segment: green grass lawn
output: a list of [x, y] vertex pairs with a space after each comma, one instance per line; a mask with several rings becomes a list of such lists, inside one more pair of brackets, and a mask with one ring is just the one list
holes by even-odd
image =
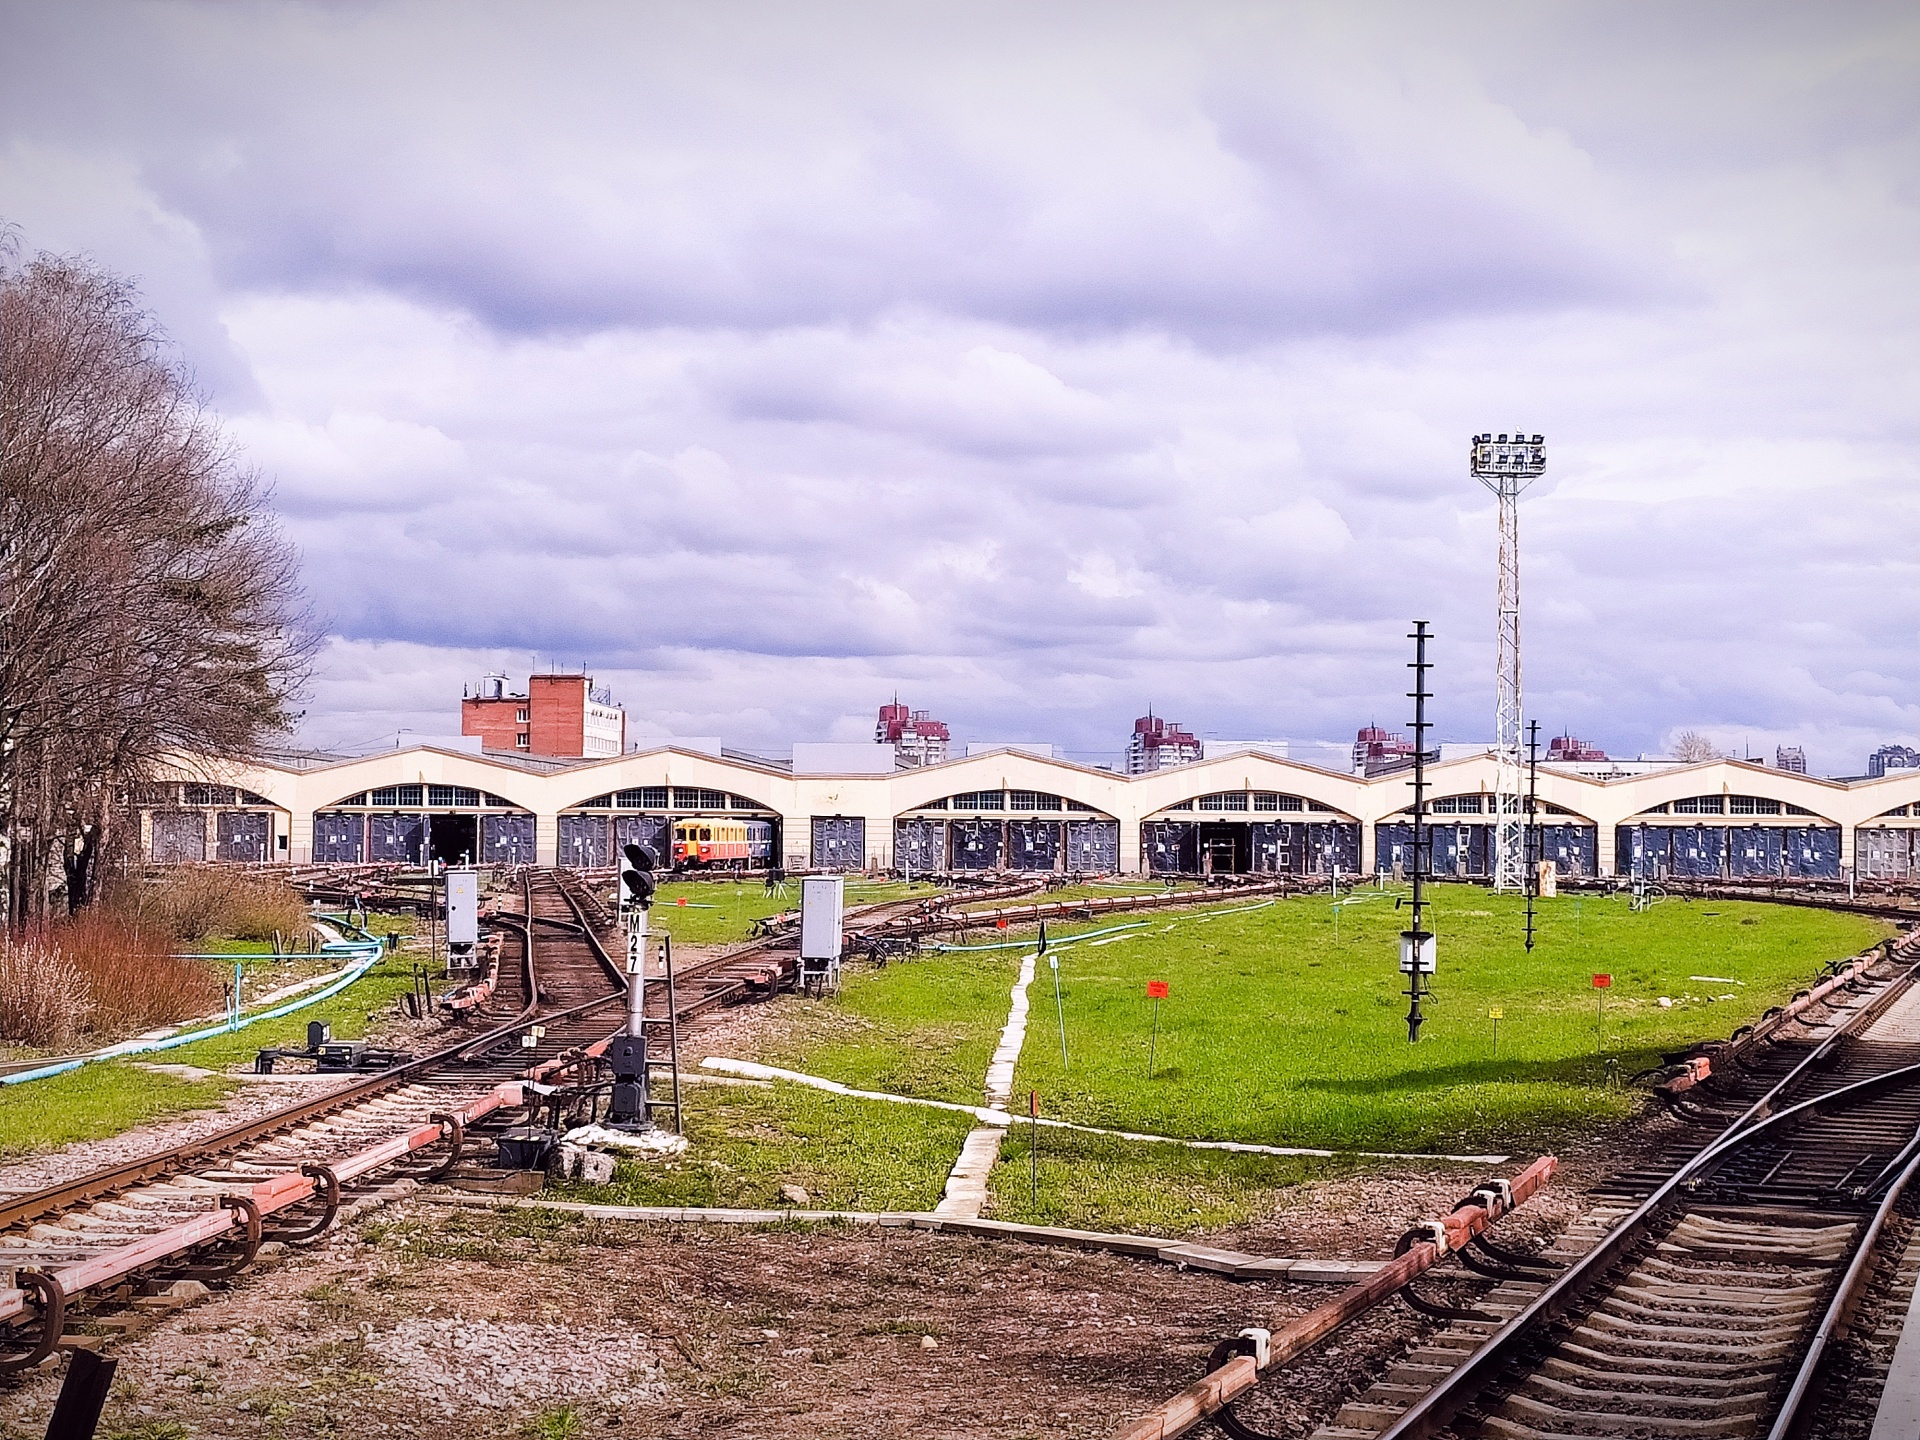
[[141, 1069], [124, 1060], [86, 1066], [71, 1073], [19, 1085], [0, 1087], [0, 1157], [13, 1157], [77, 1142], [106, 1138], [136, 1125], [190, 1111], [217, 1107], [236, 1082], [220, 1078], [191, 1079]]
[[812, 1208], [876, 1210], [931, 1210], [972, 1121], [966, 1116], [916, 1107], [838, 1097], [786, 1084], [771, 1088], [690, 1084], [684, 1092], [690, 1151], [672, 1162], [621, 1163], [611, 1186], [550, 1186], [562, 1196], [602, 1203], [763, 1207], [778, 1205], [780, 1185], [792, 1182], [808, 1191]]
[[[651, 931], [670, 933], [678, 944], [717, 945], [737, 943], [749, 939], [754, 921], [799, 908], [800, 893], [798, 880], [787, 881], [784, 895], [767, 896], [761, 879], [751, 876], [740, 881], [668, 881], [660, 886], [648, 920]], [[938, 887], [927, 883], [869, 882], [849, 880], [844, 891], [847, 908], [899, 899], [929, 897], [941, 893]]]
[[982, 1104], [984, 1075], [1006, 1017], [1010, 993], [1020, 967], [1020, 951], [895, 961], [883, 969], [853, 968], [846, 971], [841, 994], [821, 1001], [783, 1000], [794, 1008], [779, 1037], [753, 1058], [867, 1089], [974, 1105]]
[[[235, 1082], [219, 1078], [192, 1080], [144, 1069], [128, 1060], [87, 1065], [73, 1072], [0, 1089], [0, 1155], [16, 1155], [116, 1134], [133, 1126], [218, 1104]], [[366, 1035], [370, 1018], [393, 1007], [397, 997], [412, 988], [413, 959], [397, 954], [384, 957], [362, 979], [341, 994], [289, 1015], [190, 1044], [137, 1057], [150, 1064], [187, 1065], [215, 1071], [249, 1066], [259, 1048], [303, 1045], [309, 1020], [326, 1020], [337, 1038], [356, 1039]], [[273, 977], [254, 973], [248, 979], [263, 994]]]
[[1036, 1167], [1030, 1128], [1016, 1124], [1002, 1144], [1001, 1160], [990, 1176], [993, 1218], [1024, 1223], [1155, 1234], [1222, 1228], [1270, 1211], [1276, 1194], [1300, 1182], [1354, 1173], [1356, 1163], [1315, 1157], [1281, 1157], [1141, 1144], [1104, 1136], [1041, 1128]]
[[[1440, 959], [1420, 1043], [1408, 1045], [1395, 936], [1408, 920], [1391, 893], [1357, 892], [1335, 911], [1324, 898], [1300, 899], [1213, 919], [1167, 917], [1117, 943], [1060, 951], [1069, 1063], [1063, 1068], [1047, 970], [1035, 982], [1034, 1015], [1016, 1080], [1016, 1091], [1039, 1090], [1048, 1114], [1085, 1123], [1191, 1137], [1358, 1149], [1515, 1151], [1544, 1146], [1580, 1127], [1629, 1114], [1635, 1095], [1619, 1082], [1696, 1040], [1722, 1037], [1810, 981], [1823, 962], [1857, 953], [1889, 931], [1864, 917], [1753, 903], [1669, 901], [1636, 915], [1625, 898], [1569, 897], [1541, 902], [1537, 949], [1523, 951], [1519, 899], [1451, 884], [1432, 889]], [[1146, 1076], [1153, 1010], [1144, 988], [1153, 979], [1165, 980], [1153, 1079]], [[1591, 977], [1598, 971], [1613, 975], [1602, 1027]], [[1501, 1008], [1497, 1053], [1490, 1009]]]
[[[1812, 979], [1823, 963], [1868, 948], [1887, 928], [1865, 918], [1755, 903], [1668, 901], [1636, 916], [1623, 898], [1569, 897], [1542, 903], [1536, 951], [1521, 946], [1520, 902], [1472, 886], [1434, 888], [1440, 964], [1420, 1045], [1408, 1046], [1396, 938], [1407, 919], [1391, 892], [1356, 891], [1335, 912], [1324, 896], [1144, 916], [1146, 929], [1059, 950], [1070, 1063], [1062, 1069], [1049, 968], [1039, 965], [1015, 1095], [1037, 1088], [1050, 1118], [1181, 1136], [1358, 1150], [1530, 1151], [1630, 1115], [1640, 1093], [1625, 1082], [1666, 1050], [1726, 1035]], [[841, 996], [791, 1007], [751, 1057], [866, 1088], [976, 1104], [1024, 949], [926, 955], [849, 973]], [[1038, 1196], [1030, 1195], [1026, 1130], [1016, 1125], [992, 1179], [995, 1216], [1162, 1234], [1217, 1227], [1269, 1209], [1285, 1188], [1309, 1177], [1350, 1173], [1355, 1162], [1203, 1152], [1054, 1131], [1042, 1133]], [[733, 1117], [726, 1126], [696, 1125], [694, 1156], [725, 1174], [772, 1172], [766, 1158], [799, 1141], [774, 1138], [788, 1115], [805, 1116], [804, 1148], [819, 1183], [848, 1194], [868, 1186], [870, 1168], [924, 1167], [920, 1192], [937, 1194], [966, 1120], [781, 1087], [699, 1099]], [[1153, 1079], [1147, 1079], [1151, 978], [1167, 980]], [[1611, 973], [1604, 1032], [1598, 1028], [1593, 973]], [[716, 1194], [654, 1177], [646, 1194]], [[939, 1141], [905, 1148], [903, 1131]], [[1107, 928], [1107, 918], [1050, 932]], [[1504, 1010], [1495, 1051], [1491, 1008]]]

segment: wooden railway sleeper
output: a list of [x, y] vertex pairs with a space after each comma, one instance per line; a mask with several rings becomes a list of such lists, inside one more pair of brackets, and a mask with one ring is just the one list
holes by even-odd
[[323, 1212], [317, 1220], [300, 1229], [279, 1234], [275, 1238], [288, 1242], [302, 1242], [315, 1238], [327, 1230], [337, 1214], [341, 1201], [341, 1184], [332, 1166], [308, 1162], [300, 1167], [300, 1173], [320, 1182], [324, 1208]]
[[66, 1299], [64, 1290], [56, 1276], [40, 1269], [17, 1271], [16, 1282], [21, 1288], [34, 1290], [39, 1295], [40, 1307], [39, 1335], [33, 1345], [19, 1352], [0, 1352], [0, 1372], [16, 1371], [37, 1365], [53, 1353], [64, 1330]]

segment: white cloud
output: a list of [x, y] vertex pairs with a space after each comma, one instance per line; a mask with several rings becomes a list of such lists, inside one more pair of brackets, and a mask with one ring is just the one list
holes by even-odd
[[13, 3], [0, 68], [0, 184], [29, 244], [88, 251], [138, 277], [271, 479], [335, 639], [312, 706], [315, 737], [447, 727], [460, 681], [538, 653], [587, 664], [617, 685], [647, 733], [713, 734], [764, 745], [843, 732], [895, 690], [973, 733], [1051, 737], [1078, 751], [1112, 749], [1150, 699], [1211, 732], [1341, 735], [1366, 718], [1399, 723], [1407, 619], [1435, 621], [1443, 729], [1471, 737], [1490, 708], [1493, 512], [1463, 464], [1472, 432], [1521, 426], [1548, 434], [1551, 466], [1523, 511], [1530, 713], [1631, 752], [1677, 729], [1797, 739], [1822, 769], [1855, 769], [1868, 742], [1920, 735], [1920, 485], [1910, 403], [1920, 377], [1920, 28], [1900, 9], [1769, 7], [1619, 13], [1610, 7], [1083, 6], [551, 7], [540, 13], [409, 2], [333, 10], [188, 4], [103, 11]]

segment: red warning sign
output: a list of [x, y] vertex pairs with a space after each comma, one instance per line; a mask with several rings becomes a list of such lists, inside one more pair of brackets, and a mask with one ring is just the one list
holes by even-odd
[[1164, 999], [1169, 997], [1169, 987], [1168, 982], [1161, 980], [1149, 980], [1147, 984], [1147, 997], [1155, 999]]
[[996, 929], [1004, 929], [1008, 928], [1008, 921], [1004, 917], [996, 919]]
[[1612, 983], [1611, 974], [1594, 974], [1592, 978], [1593, 988], [1600, 989], [1610, 988]]

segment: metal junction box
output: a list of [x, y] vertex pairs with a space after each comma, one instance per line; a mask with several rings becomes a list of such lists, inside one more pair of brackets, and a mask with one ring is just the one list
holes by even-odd
[[841, 957], [844, 902], [844, 876], [805, 876], [801, 882], [800, 953], [802, 960], [836, 961]]

